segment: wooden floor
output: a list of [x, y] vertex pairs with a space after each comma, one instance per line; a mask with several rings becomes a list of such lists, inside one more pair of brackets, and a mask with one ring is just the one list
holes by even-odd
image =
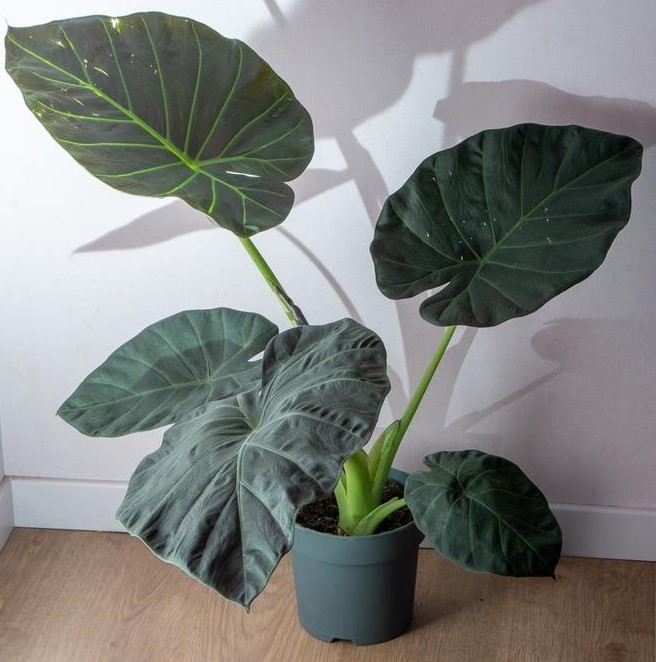
[[157, 560], [138, 541], [123, 534], [15, 529], [0, 557], [0, 661], [5, 662], [322, 662], [334, 661], [419, 662], [655, 662], [656, 564], [565, 558], [557, 570], [557, 579], [512, 579], [465, 573], [426, 550], [421, 552], [415, 620], [408, 634], [379, 646], [357, 647], [347, 642], [323, 643], [308, 636], [297, 624], [289, 563], [283, 562], [249, 616], [174, 568]]

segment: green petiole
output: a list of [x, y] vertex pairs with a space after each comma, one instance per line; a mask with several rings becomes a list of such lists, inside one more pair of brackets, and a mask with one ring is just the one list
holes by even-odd
[[387, 429], [391, 431], [383, 440], [380, 455], [380, 460], [376, 469], [373, 488], [377, 503], [380, 503], [383, 488], [399, 447], [410, 425], [436, 371], [456, 330], [457, 326], [451, 326], [446, 328], [438, 346], [409, 402], [400, 420]]
[[288, 320], [292, 326], [296, 326], [307, 325], [308, 323], [302, 311], [293, 301], [286, 292], [271, 268], [262, 255], [249, 238], [240, 238], [241, 243], [267, 283], [279, 302]]

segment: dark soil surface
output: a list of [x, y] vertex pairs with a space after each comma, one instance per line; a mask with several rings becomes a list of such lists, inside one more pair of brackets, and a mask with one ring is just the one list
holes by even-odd
[[[338, 526], [338, 508], [336, 498], [332, 495], [307, 505], [302, 508], [297, 517], [297, 523], [307, 528], [321, 532], [336, 535], [346, 535]], [[375, 533], [381, 533], [398, 528], [412, 521], [412, 517], [408, 507], [404, 506], [393, 513], [381, 523]], [[403, 498], [403, 485], [389, 479], [384, 488], [382, 498], [383, 503], [394, 497]]]

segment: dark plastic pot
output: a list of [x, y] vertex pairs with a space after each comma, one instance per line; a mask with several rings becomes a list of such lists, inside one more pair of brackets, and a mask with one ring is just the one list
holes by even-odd
[[[292, 556], [299, 620], [304, 629], [318, 639], [329, 642], [337, 639], [349, 640], [358, 645], [381, 643], [400, 635], [409, 627], [413, 613], [418, 547], [423, 536], [412, 522], [393, 531], [368, 536], [352, 537], [336, 536], [318, 532], [296, 525]], [[407, 474], [393, 469], [389, 477], [404, 484]]]

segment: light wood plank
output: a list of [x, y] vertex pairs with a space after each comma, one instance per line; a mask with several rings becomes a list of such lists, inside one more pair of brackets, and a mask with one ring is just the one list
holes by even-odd
[[298, 627], [289, 562], [283, 561], [264, 594], [254, 604], [250, 615], [223, 600], [173, 567], [156, 560], [140, 542], [123, 534], [16, 529], [0, 555], [0, 661], [5, 662], [211, 662], [406, 662], [655, 662], [656, 563], [566, 558], [559, 564], [557, 579], [512, 579], [466, 573], [426, 550], [421, 552], [415, 620], [410, 631], [404, 636], [382, 645], [358, 648], [347, 642], [328, 644], [314, 640]]

